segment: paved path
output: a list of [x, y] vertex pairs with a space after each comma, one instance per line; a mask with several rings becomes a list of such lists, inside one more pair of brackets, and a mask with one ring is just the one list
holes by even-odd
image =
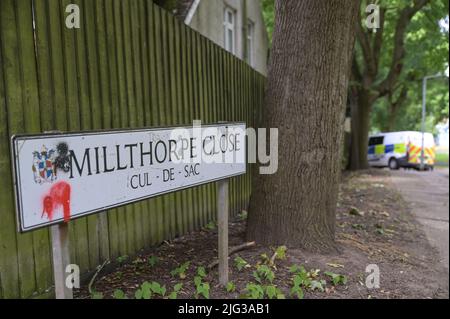
[[442, 262], [447, 270], [449, 269], [449, 168], [438, 168], [432, 172], [405, 171], [407, 170], [392, 171], [392, 180], [404, 198], [410, 203], [413, 213], [419, 222], [423, 224], [425, 232], [431, 244], [436, 247], [439, 251]]

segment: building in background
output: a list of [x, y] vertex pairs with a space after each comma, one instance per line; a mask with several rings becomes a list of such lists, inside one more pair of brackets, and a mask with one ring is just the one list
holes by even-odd
[[437, 141], [437, 145], [443, 148], [449, 148], [449, 121], [447, 118], [447, 120], [436, 126], [436, 127], [438, 131]]
[[189, 26], [239, 58], [246, 61], [253, 68], [264, 75], [267, 75], [267, 68], [269, 48], [269, 39], [263, 16], [261, 5], [259, 0], [178, 0], [174, 12], [176, 16]]

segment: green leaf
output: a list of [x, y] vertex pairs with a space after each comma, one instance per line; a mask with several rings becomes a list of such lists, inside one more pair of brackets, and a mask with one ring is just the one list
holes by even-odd
[[253, 275], [258, 282], [261, 283], [263, 278], [264, 279], [265, 279], [272, 283], [275, 277], [274, 273], [270, 267], [266, 265], [259, 265], [256, 270], [253, 274]]
[[201, 276], [199, 277], [203, 278], [207, 276], [205, 268], [201, 266], [202, 267], [198, 267], [197, 272], [198, 276]]
[[337, 274], [330, 272], [325, 272], [325, 275], [329, 276], [332, 280], [333, 285], [336, 286], [340, 284], [345, 285], [347, 282], [347, 278], [345, 275]]
[[113, 297], [116, 299], [126, 299], [126, 295], [125, 295], [124, 291], [120, 290], [121, 289], [116, 289], [113, 294]]
[[94, 292], [93, 294], [92, 292], [91, 299], [103, 299], [104, 297], [103, 293], [99, 292]]
[[122, 256], [121, 256], [117, 258], [117, 262], [119, 263], [123, 263], [124, 262], [128, 260], [126, 259], [130, 258], [126, 255]]
[[170, 274], [173, 276], [179, 276], [180, 279], [185, 279], [186, 277], [186, 272], [188, 269], [190, 265], [190, 263], [189, 261], [184, 263], [180, 266], [171, 271]]
[[238, 217], [242, 220], [246, 220], [248, 217], [248, 212], [244, 210], [242, 211], [238, 214]]
[[291, 296], [296, 296], [297, 299], [303, 299], [304, 297], [304, 293], [302, 288], [297, 286], [291, 289]]
[[294, 285], [294, 286], [298, 286], [298, 287], [302, 285], [304, 281], [304, 280], [301, 276], [297, 274], [298, 275], [295, 275], [293, 279]]
[[321, 280], [322, 281], [313, 280], [310, 285], [310, 289], [314, 291], [314, 290], [318, 290], [322, 292], [324, 291], [325, 281]]
[[182, 287], [183, 289], [183, 284], [181, 283], [179, 283], [174, 286], [174, 291], [177, 292], [181, 291]]
[[242, 258], [239, 256], [237, 256], [234, 260], [235, 265], [238, 270], [240, 271], [244, 268], [249, 268], [250, 266], [247, 261], [246, 261]]
[[213, 221], [212, 221], [206, 225], [205, 224], [205, 228], [209, 230], [213, 230], [216, 229], [217, 226], [215, 222]]
[[304, 267], [303, 266], [293, 265], [289, 268], [289, 270], [290, 272], [296, 274], [305, 274], [307, 273]]
[[177, 292], [174, 291], [169, 294], [168, 299], [173, 299], [171, 300], [177, 299]]
[[202, 282], [202, 278], [199, 276], [195, 276], [194, 278], [194, 282], [195, 286], [197, 286], [201, 285]]
[[183, 288], [183, 284], [181, 283], [179, 283], [175, 285], [173, 291], [168, 295], [168, 299], [177, 299], [178, 295], [178, 294], [181, 290]]
[[258, 272], [256, 271], [254, 271], [253, 274], [253, 276], [258, 283], [262, 283], [262, 279], [260, 277]]
[[286, 246], [280, 246], [276, 249], [275, 253], [276, 251], [276, 259], [278, 259], [282, 260], [286, 258], [286, 254], [287, 248]]
[[151, 256], [147, 259], [147, 263], [148, 263], [150, 267], [152, 267], [156, 266], [156, 265], [159, 261], [159, 259], [155, 256]]
[[135, 299], [143, 299], [143, 293], [141, 289], [138, 289], [135, 293]]
[[155, 294], [157, 294], [164, 297], [166, 293], [166, 288], [165, 286], [161, 286], [159, 283], [154, 281], [154, 282], [151, 283], [150, 286], [151, 291]]
[[196, 292], [197, 290], [197, 296], [202, 296], [207, 299], [209, 299], [209, 297], [210, 285], [207, 283], [200, 283], [197, 287]]
[[268, 264], [270, 263], [270, 259], [268, 255], [266, 253], [262, 253], [264, 254], [261, 254], [261, 258], [263, 263]]
[[276, 287], [273, 285], [268, 285], [270, 286], [266, 286], [266, 293], [270, 300], [271, 299], [272, 299], [276, 297], [278, 292]]
[[236, 289], [236, 288], [233, 282], [228, 282], [226, 286], [226, 289], [228, 293], [234, 292]]
[[147, 300], [152, 298], [151, 284], [148, 282], [144, 282], [141, 286], [135, 293], [135, 298], [138, 299], [147, 299]]
[[246, 298], [255, 299], [263, 299], [264, 297], [264, 291], [263, 286], [252, 283], [250, 283], [246, 285], [244, 297]]

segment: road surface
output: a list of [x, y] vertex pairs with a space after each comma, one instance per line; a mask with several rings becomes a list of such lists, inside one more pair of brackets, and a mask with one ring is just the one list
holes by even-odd
[[406, 201], [409, 201], [413, 213], [419, 222], [424, 226], [424, 230], [432, 246], [436, 247], [440, 253], [441, 261], [447, 270], [449, 269], [449, 168], [438, 168], [432, 172], [405, 171], [407, 170], [392, 171], [392, 180]]

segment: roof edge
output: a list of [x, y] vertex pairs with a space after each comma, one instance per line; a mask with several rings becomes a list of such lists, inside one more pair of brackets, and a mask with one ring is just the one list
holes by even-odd
[[194, 0], [190, 7], [184, 20], [184, 23], [189, 26], [192, 21], [194, 15], [197, 10], [198, 7], [201, 1], [202, 0]]

